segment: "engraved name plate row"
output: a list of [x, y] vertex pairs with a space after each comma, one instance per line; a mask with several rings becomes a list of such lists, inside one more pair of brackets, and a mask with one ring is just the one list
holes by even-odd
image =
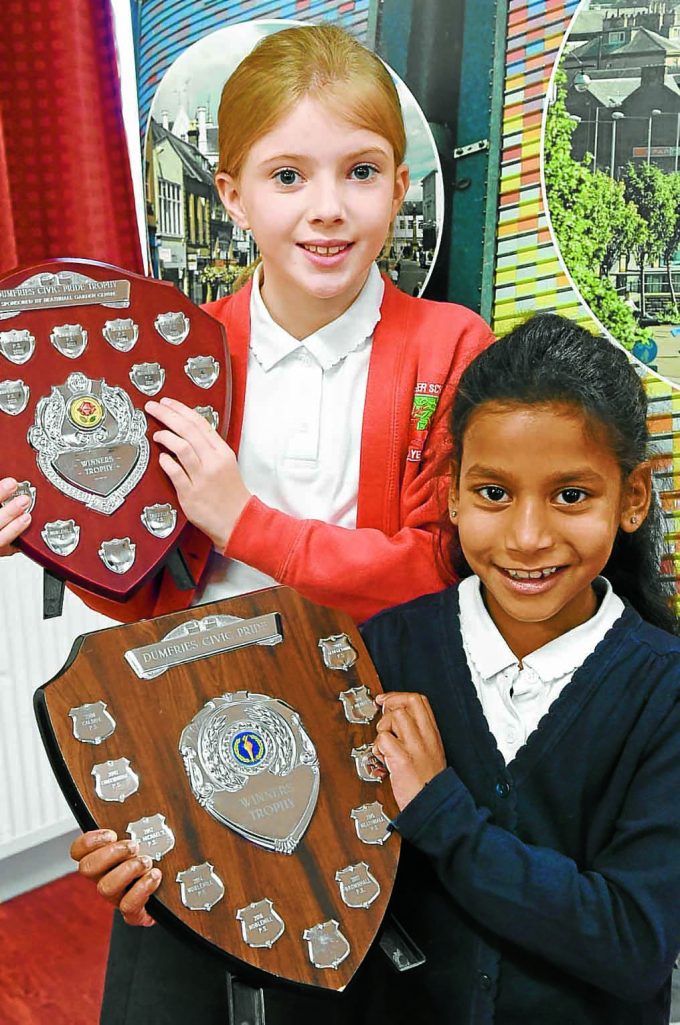
[[50, 261], [0, 279], [0, 436], [4, 451], [11, 452], [2, 472], [18, 479], [19, 489], [32, 495], [32, 524], [18, 542], [24, 552], [55, 575], [112, 598], [123, 600], [158, 569], [186, 525], [173, 488], [158, 464], [159, 449], [152, 438], [156, 426], [143, 407], [149, 398], [172, 397], [197, 410], [216, 429], [227, 427], [230, 390], [229, 363], [222, 326], [194, 305], [174, 287], [112, 267], [86, 261]]
[[[67, 674], [75, 673], [80, 656], [89, 659], [88, 687], [65, 690], [58, 725], [48, 700], [60, 678], [38, 692], [43, 737], [60, 736], [61, 755], [68, 765], [78, 763], [80, 799], [88, 806], [84, 821], [109, 826], [139, 842], [140, 851], [160, 863], [164, 878], [156, 898], [176, 917], [230, 955], [276, 975], [325, 988], [342, 989], [366, 953], [382, 918], [396, 873], [400, 838], [390, 832], [389, 820], [396, 810], [389, 786], [371, 772], [370, 756], [378, 709], [373, 697], [381, 688], [355, 627], [342, 615], [311, 605], [287, 588], [277, 588], [90, 636]], [[104, 680], [93, 659], [110, 666]], [[366, 751], [360, 772], [356, 751]], [[83, 701], [65, 705], [77, 691]]]

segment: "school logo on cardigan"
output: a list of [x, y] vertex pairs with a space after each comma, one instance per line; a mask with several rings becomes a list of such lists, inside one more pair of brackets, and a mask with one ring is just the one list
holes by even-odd
[[410, 420], [412, 432], [416, 436], [411, 438], [408, 450], [407, 461], [420, 462], [422, 458], [422, 451], [427, 431], [429, 430], [431, 420], [438, 406], [442, 385], [437, 383], [419, 382], [416, 386], [413, 401]]

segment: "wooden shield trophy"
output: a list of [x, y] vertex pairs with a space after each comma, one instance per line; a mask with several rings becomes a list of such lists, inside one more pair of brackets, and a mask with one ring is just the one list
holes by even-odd
[[17, 478], [19, 492], [31, 497], [32, 523], [15, 544], [53, 575], [115, 600], [124, 600], [161, 566], [178, 542], [187, 521], [176, 501], [175, 490], [158, 464], [158, 446], [152, 439], [154, 424], [143, 411], [147, 398], [173, 397], [196, 409], [216, 428], [226, 432], [229, 412], [230, 368], [222, 326], [172, 285], [132, 274], [119, 268], [83, 260], [53, 260], [16, 271], [0, 280], [0, 434], [3, 450], [2, 473]]
[[382, 688], [359, 634], [349, 616], [310, 604], [289, 588], [273, 588], [151, 620], [92, 633], [78, 639], [61, 674], [36, 692], [35, 703], [42, 736], [62, 789], [83, 829], [106, 826], [140, 841], [140, 850], [160, 862], [164, 879], [150, 907], [161, 919], [186, 927], [235, 961], [302, 984], [342, 991], [365, 956], [383, 918], [397, 869], [400, 838], [388, 828], [397, 810], [388, 783], [382, 783], [371, 750], [378, 710], [373, 698]]

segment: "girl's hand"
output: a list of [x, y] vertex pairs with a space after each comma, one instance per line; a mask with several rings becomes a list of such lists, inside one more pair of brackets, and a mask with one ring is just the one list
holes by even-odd
[[446, 767], [446, 759], [440, 735], [428, 699], [422, 694], [403, 692], [392, 692], [376, 695], [376, 701], [382, 709], [382, 717], [377, 726], [377, 736], [373, 749], [387, 769], [395, 798], [401, 811], [417, 795], [430, 780]]
[[[30, 499], [26, 495], [21, 495], [4, 505], [0, 505], [0, 557], [16, 554], [17, 550], [11, 543], [29, 526], [32, 517], [26, 511], [30, 504]], [[0, 503], [5, 502], [16, 490], [17, 482], [14, 478], [8, 477], [0, 480]]]
[[179, 502], [188, 520], [209, 537], [218, 551], [223, 552], [236, 523], [251, 495], [242, 480], [234, 452], [198, 412], [175, 400], [164, 398], [160, 402], [150, 401], [146, 403], [145, 410], [167, 428], [155, 432], [152, 438], [169, 450], [160, 454], [159, 463], [175, 487]]
[[96, 883], [98, 893], [119, 909], [127, 925], [151, 926], [156, 923], [146, 910], [145, 906], [149, 896], [159, 887], [162, 877], [160, 869], [152, 867], [152, 859], [147, 856], [138, 856], [138, 844], [130, 840], [118, 841], [115, 832], [108, 830], [89, 831], [77, 838], [72, 845], [70, 851], [71, 858], [78, 862], [78, 870], [81, 875]]

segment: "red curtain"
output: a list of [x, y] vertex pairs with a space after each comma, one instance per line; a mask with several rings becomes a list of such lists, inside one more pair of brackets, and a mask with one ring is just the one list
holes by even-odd
[[53, 257], [87, 258], [116, 264], [134, 272], [143, 272], [126, 140], [123, 126], [118, 72], [109, 0], [2, 0], [0, 7], [0, 272]]

